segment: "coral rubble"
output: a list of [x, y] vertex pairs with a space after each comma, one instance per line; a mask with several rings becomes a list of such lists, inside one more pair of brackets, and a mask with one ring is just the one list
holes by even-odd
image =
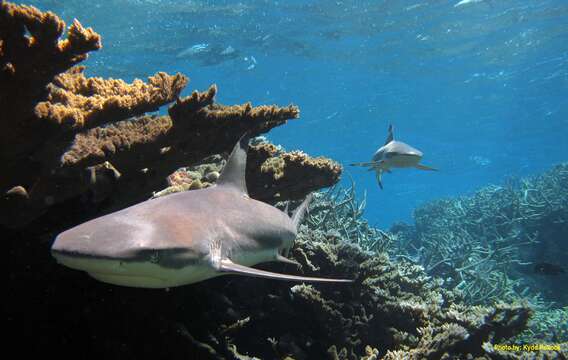
[[[155, 191], [165, 187], [167, 177], [178, 168], [197, 163], [209, 156], [228, 152], [242, 133], [260, 134], [299, 116], [299, 109], [292, 105], [286, 107], [241, 105], [227, 106], [215, 103], [216, 85], [204, 92], [195, 91], [185, 99], [178, 96], [189, 81], [183, 74], [169, 75], [161, 72], [148, 78], [147, 83], [137, 79], [130, 85], [119, 79], [86, 78], [83, 67], [74, 65], [87, 58], [87, 52], [101, 48], [101, 38], [92, 29], [84, 29], [77, 20], [69, 29], [66, 39], [60, 40], [66, 24], [51, 12], [43, 13], [34, 8], [2, 2], [1, 12], [0, 43], [1, 88], [2, 108], [6, 110], [1, 141], [3, 175], [0, 181], [0, 224], [12, 227], [21, 227], [50, 212], [49, 218], [55, 219], [65, 202], [80, 198], [87, 205], [92, 204], [104, 211], [118, 209], [150, 197]], [[251, 195], [265, 201], [272, 201], [301, 198], [309, 192], [337, 182], [341, 171], [338, 165], [326, 159], [313, 159], [302, 153], [279, 154], [287, 164], [286, 176], [275, 186], [269, 186], [264, 172], [255, 171], [267, 160], [266, 152], [253, 148], [248, 172]], [[173, 101], [168, 117], [143, 115]], [[304, 177], [313, 178], [312, 182], [297, 182]]]

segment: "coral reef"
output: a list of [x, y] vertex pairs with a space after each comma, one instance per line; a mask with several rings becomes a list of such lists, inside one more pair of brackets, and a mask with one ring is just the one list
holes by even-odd
[[356, 244], [367, 251], [374, 251], [380, 253], [385, 252], [390, 250], [395, 242], [395, 235], [383, 231], [375, 227], [369, 225], [368, 221], [363, 217], [366, 204], [366, 191], [361, 202], [357, 199], [355, 183], [351, 180], [351, 186], [346, 189], [337, 185], [324, 192], [319, 192], [314, 195], [314, 199], [310, 204], [308, 213], [306, 216], [306, 222], [310, 229], [323, 231], [330, 235], [341, 238], [348, 242]]
[[[59, 40], [67, 25], [52, 12], [43, 13], [34, 7], [14, 4], [2, 1], [0, 5], [0, 85], [0, 106], [3, 110], [3, 130], [0, 135], [1, 153], [3, 163], [17, 155], [22, 158], [38, 144], [47, 141], [46, 136], [57, 131], [57, 126], [38, 119], [34, 114], [34, 107], [41, 101], [47, 98], [48, 91], [47, 86], [56, 75], [64, 72], [87, 58], [87, 53], [101, 48], [101, 37], [90, 28], [86, 29], [76, 19], [68, 29], [66, 39]], [[29, 141], [21, 141], [24, 137]]]
[[39, 102], [35, 108], [35, 114], [40, 121], [50, 121], [69, 128], [91, 128], [104, 123], [108, 123], [152, 111], [156, 111], [159, 107], [176, 99], [183, 88], [187, 85], [188, 79], [180, 74], [170, 76], [161, 72], [149, 78], [147, 83], [137, 79], [130, 85], [119, 79], [86, 78], [83, 73], [85, 67], [79, 66], [54, 77], [53, 81], [48, 86], [47, 101]]
[[[415, 226], [413, 230], [400, 226], [394, 230], [398, 239], [405, 244], [398, 250], [407, 257], [423, 265], [429, 274], [443, 278], [449, 287], [463, 291], [468, 302], [476, 304], [500, 300], [510, 300], [525, 296], [529, 285], [533, 288], [533, 293], [546, 291], [544, 286], [561, 280], [537, 278], [531, 272], [533, 263], [543, 262], [561, 264], [565, 262], [564, 255], [568, 250], [561, 240], [568, 231], [568, 164], [561, 164], [541, 176], [513, 181], [503, 186], [489, 186], [478, 191], [473, 196], [439, 200], [425, 205], [415, 211]], [[548, 298], [566, 304], [568, 299]]]
[[[114, 79], [88, 78], [83, 74], [84, 67], [75, 65], [86, 58], [88, 52], [100, 48], [100, 37], [90, 29], [83, 29], [77, 20], [69, 29], [67, 39], [59, 40], [65, 28], [64, 22], [51, 12], [43, 13], [34, 8], [2, 2], [0, 37], [2, 75], [0, 80], [3, 109], [7, 109], [1, 145], [4, 174], [0, 180], [0, 224], [12, 227], [21, 227], [41, 218], [42, 226], [59, 225], [59, 217], [66, 217], [64, 204], [68, 202], [83, 203], [84, 211], [76, 212], [69, 223], [85, 220], [85, 212], [109, 212], [149, 198], [154, 192], [167, 186], [166, 178], [180, 167], [199, 163], [207, 157], [228, 152], [242, 133], [260, 134], [299, 116], [299, 109], [295, 106], [279, 107], [274, 105], [254, 107], [250, 104], [227, 106], [213, 102], [218, 88], [214, 85], [204, 92], [195, 91], [185, 99], [178, 96], [189, 81], [184, 75], [157, 73], [146, 81], [136, 80], [130, 84]], [[273, 185], [258, 169], [272, 154], [265, 149], [253, 148], [247, 173], [251, 195], [265, 201], [301, 198], [310, 192], [337, 182], [342, 169], [328, 159], [313, 159], [302, 153], [279, 154], [286, 162], [286, 175]], [[143, 114], [175, 100], [167, 116], [149, 116]], [[312, 182], [300, 182], [296, 180], [308, 177], [314, 178]]]
[[566, 347], [568, 350], [568, 306], [557, 309], [536, 309], [529, 323], [529, 328], [514, 338], [514, 342], [523, 344], [540, 343], [559, 343], [563, 342], [567, 345]]
[[[7, 109], [2, 140], [3, 175], [0, 181], [0, 224], [7, 226], [2, 232], [7, 239], [8, 279], [8, 344], [35, 344], [18, 348], [18, 355], [24, 357], [49, 355], [99, 358], [282, 359], [476, 358], [481, 359], [522, 358], [522, 354], [499, 352], [492, 345], [518, 335], [526, 329], [532, 310], [524, 303], [473, 306], [465, 304], [460, 294], [443, 287], [440, 281], [430, 278], [423, 267], [406, 260], [393, 262], [386, 251], [397, 238], [370, 226], [363, 217], [365, 201], [357, 202], [354, 187], [346, 191], [337, 188], [316, 197], [290, 255], [302, 266], [292, 271], [281, 271], [291, 264], [262, 264], [271, 271], [355, 279], [352, 285], [323, 284], [309, 285], [233, 276], [225, 276], [189, 286], [162, 291], [109, 286], [55, 264], [49, 256], [50, 243], [57, 232], [76, 223], [146, 198], [175, 191], [203, 188], [216, 182], [227, 154], [242, 133], [260, 134], [299, 116], [298, 107], [237, 105], [227, 106], [215, 103], [216, 86], [178, 98], [188, 78], [160, 73], [144, 82], [86, 78], [77, 64], [100, 45], [100, 36], [76, 22], [68, 30], [67, 39], [60, 40], [66, 25], [52, 13], [43, 13], [34, 8], [2, 2], [0, 16], [1, 105]], [[250, 196], [269, 202], [300, 199], [309, 192], [337, 183], [342, 167], [328, 159], [310, 157], [299, 151], [288, 152], [257, 138], [250, 147], [246, 173]], [[166, 116], [143, 114], [175, 100]], [[551, 356], [563, 357], [561, 352], [551, 352]]]
[[[342, 169], [338, 163], [324, 157], [312, 158], [299, 151], [286, 152], [265, 140], [257, 141], [253, 140], [248, 155], [246, 176], [249, 193], [253, 198], [270, 203], [283, 200], [295, 200], [302, 199], [309, 193], [318, 189], [331, 186], [339, 181]], [[168, 188], [154, 194], [154, 196], [159, 196], [189, 189], [195, 189], [207, 187], [214, 183], [219, 175], [228, 155], [226, 152], [223, 156], [218, 154], [210, 156], [192, 166], [180, 169], [168, 177]], [[310, 180], [298, 181], [302, 176]]]

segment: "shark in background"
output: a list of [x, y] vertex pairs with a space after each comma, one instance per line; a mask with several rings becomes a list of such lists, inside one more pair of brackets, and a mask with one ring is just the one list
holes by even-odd
[[270, 272], [253, 268], [258, 263], [273, 261], [298, 264], [286, 257], [296, 238], [299, 223], [310, 200], [309, 195], [291, 216], [271, 205], [249, 198], [246, 187], [245, 174], [249, 137], [246, 133], [235, 146], [224, 169], [215, 186], [204, 189], [182, 192], [146, 201], [116, 212], [85, 222], [58, 235], [51, 248], [52, 255], [59, 263], [74, 269], [84, 271], [97, 280], [116, 285], [150, 288], [165, 288], [190, 284], [226, 274], [235, 274], [281, 280], [308, 282], [349, 282], [353, 280], [304, 277]]
[[403, 142], [394, 139], [393, 125], [391, 124], [388, 129], [388, 134], [384, 145], [377, 150], [373, 156], [371, 162], [362, 162], [349, 164], [353, 166], [369, 167], [368, 171], [375, 171], [377, 183], [381, 189], [383, 189], [382, 180], [382, 176], [383, 172], [391, 173], [391, 168], [416, 168], [421, 170], [434, 171], [438, 171], [436, 169], [419, 163], [424, 155], [421, 151]]

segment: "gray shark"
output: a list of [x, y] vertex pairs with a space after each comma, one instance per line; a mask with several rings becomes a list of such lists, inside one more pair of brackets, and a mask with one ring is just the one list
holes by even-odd
[[388, 135], [384, 145], [377, 150], [373, 156], [371, 162], [352, 163], [351, 166], [357, 166], [370, 167], [368, 171], [375, 171], [378, 184], [381, 189], [383, 189], [382, 180], [382, 172], [390, 172], [392, 168], [406, 168], [413, 167], [421, 170], [436, 171], [438, 170], [436, 169], [419, 163], [423, 157], [423, 153], [419, 150], [405, 143], [394, 139], [393, 128], [392, 123], [388, 129]]
[[291, 216], [270, 205], [248, 197], [245, 181], [245, 170], [249, 137], [245, 134], [235, 146], [224, 169], [215, 186], [209, 188], [178, 193], [142, 202], [133, 206], [86, 222], [59, 234], [52, 245], [51, 251], [56, 260], [67, 267], [84, 271], [99, 281], [124, 286], [152, 288], [165, 288], [189, 284], [226, 274], [236, 274], [282, 280], [313, 282], [349, 282], [353, 280], [304, 277], [270, 272], [250, 267], [259, 263], [273, 261], [298, 264], [282, 255], [288, 253], [295, 240], [299, 223], [308, 204], [310, 195]]

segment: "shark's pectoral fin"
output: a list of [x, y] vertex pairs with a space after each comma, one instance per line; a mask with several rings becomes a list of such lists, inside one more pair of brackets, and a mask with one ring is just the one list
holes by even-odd
[[[284, 255], [279, 254], [277, 255], [276, 256], [275, 261], [283, 263], [291, 264], [297, 266], [298, 268], [301, 267], [301, 264], [295, 261], [284, 256]], [[286, 254], [287, 255], [289, 251], [289, 249], [288, 248]]]
[[376, 162], [372, 161], [370, 162], [363, 162], [351, 163], [348, 165], [353, 166], [370, 167], [372, 167], [376, 165]]
[[256, 277], [288, 281], [313, 282], [329, 282], [344, 283], [351, 282], [354, 280], [342, 279], [318, 278], [316, 277], [308, 277], [289, 275], [276, 273], [257, 269], [237, 264], [228, 259], [223, 259], [220, 263], [219, 271], [223, 272]]
[[376, 179], [379, 186], [381, 190], [383, 189], [382, 180], [382, 169], [377, 169], [376, 172]]
[[419, 164], [418, 163], [415, 167], [418, 169], [422, 170], [431, 171], [438, 171], [438, 169], [430, 167], [425, 165]]

